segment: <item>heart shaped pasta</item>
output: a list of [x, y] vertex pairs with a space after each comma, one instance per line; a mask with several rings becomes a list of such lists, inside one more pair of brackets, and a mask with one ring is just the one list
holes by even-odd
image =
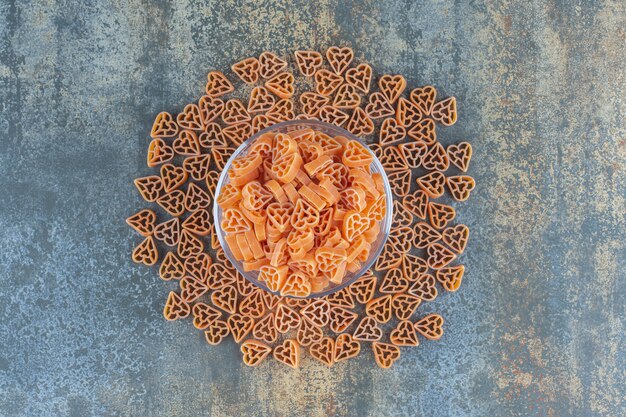
[[384, 95], [388, 101], [388, 102], [393, 104], [400, 96], [406, 87], [406, 81], [404, 77], [400, 75], [383, 75], [379, 80], [379, 86], [380, 90]]
[[456, 259], [456, 254], [448, 249], [442, 245], [438, 243], [434, 243], [427, 247], [428, 258], [427, 262], [430, 268], [437, 270], [443, 268], [455, 259]]
[[410, 294], [400, 293], [402, 294], [395, 294], [392, 299], [392, 308], [394, 313], [398, 320], [408, 320], [414, 313], [421, 302], [421, 298]]
[[300, 311], [301, 316], [305, 319], [310, 321], [314, 325], [318, 327], [323, 327], [329, 323], [330, 317], [330, 305], [327, 301], [322, 299], [319, 299], [312, 302], [307, 306]]
[[369, 317], [373, 317], [377, 322], [382, 323], [386, 323], [391, 319], [392, 313], [391, 305], [392, 299], [392, 295], [385, 295], [374, 299], [368, 302], [366, 306], [366, 313]]
[[175, 121], [171, 114], [167, 112], [161, 112], [156, 116], [151, 132], [151, 138], [159, 138], [174, 137], [178, 132], [178, 126]]
[[[267, 265], [263, 266], [259, 269], [259, 280], [264, 281], [270, 291], [275, 292], [280, 291], [284, 284], [287, 278], [288, 272], [288, 268], [286, 265], [282, 264], [282, 260], [273, 262], [274, 257], [270, 262], [280, 266]], [[275, 253], [279, 253], [279, 249], [275, 249]], [[279, 259], [283, 255], [278, 255]]]
[[[214, 305], [228, 313], [233, 314], [236, 312], [237, 302], [237, 295], [236, 286], [232, 285], [227, 285], [216, 290], [211, 294], [211, 300]], [[231, 326], [231, 333], [236, 334]], [[252, 320], [248, 317], [245, 318]]]
[[323, 339], [324, 334], [321, 328], [316, 326], [308, 320], [301, 320], [301, 323], [297, 333], [297, 340], [301, 346], [308, 346], [314, 343], [318, 342]]
[[210, 71], [207, 76], [207, 82], [205, 90], [207, 95], [210, 97], [215, 98], [234, 91], [234, 88], [232, 84], [224, 75], [224, 74], [218, 71]]
[[158, 257], [158, 252], [154, 241], [152, 236], [147, 236], [133, 251], [132, 256], [132, 260], [136, 263], [141, 263], [150, 266], [156, 264]]
[[251, 222], [242, 214], [240, 210], [234, 208], [230, 208], [223, 211], [222, 222], [222, 229], [227, 233], [233, 233], [233, 234], [245, 232], [251, 230]]
[[254, 134], [275, 124], [277, 120], [264, 114], [260, 114], [253, 117], [251, 125], [251, 133]]
[[156, 138], [151, 141], [148, 149], [147, 158], [147, 164], [149, 167], [153, 167], [169, 161], [174, 157], [174, 150], [169, 146], [160, 138]]
[[[183, 165], [183, 169], [185, 169], [192, 178], [198, 181], [201, 181], [205, 179], [210, 169], [210, 154], [203, 155], [191, 156], [184, 160]], [[206, 194], [206, 193], [197, 186], [197, 190], [198, 190]], [[196, 191], [196, 195], [199, 193]]]
[[159, 197], [163, 188], [163, 182], [159, 176], [148, 176], [146, 177], [138, 178], [133, 181], [135, 185], [143, 199], [149, 202], [156, 201]]
[[279, 361], [295, 369], [299, 368], [300, 358], [300, 347], [297, 341], [292, 339], [286, 339], [283, 343], [275, 347], [273, 351], [274, 358]]
[[254, 340], [248, 340], [243, 342], [240, 349], [243, 355], [243, 362], [248, 366], [254, 367], [259, 365], [271, 352], [272, 348], [265, 344], [261, 342]]
[[178, 255], [184, 258], [200, 253], [204, 250], [204, 245], [200, 239], [187, 230], [182, 230], [178, 244], [177, 249]]
[[416, 331], [426, 338], [430, 340], [436, 340], [440, 339], [443, 334], [443, 326], [444, 320], [440, 315], [436, 314], [430, 314], [417, 321], [414, 325]]
[[422, 159], [422, 166], [426, 169], [430, 170], [434, 170], [443, 172], [447, 170], [449, 166], [449, 159], [447, 154], [441, 143], [437, 143], [431, 146]]
[[198, 209], [191, 214], [182, 224], [183, 228], [197, 235], [201, 236], [205, 236], [209, 234], [212, 224], [211, 220], [211, 216], [208, 210], [204, 209]]
[[380, 129], [379, 144], [382, 146], [390, 145], [394, 143], [402, 141], [406, 135], [406, 129], [402, 126], [393, 118], [386, 118], [383, 122]]
[[283, 334], [288, 332], [291, 329], [297, 329], [300, 325], [301, 320], [300, 315], [290, 308], [283, 304], [279, 304], [275, 314], [275, 326], [278, 331]]
[[224, 108], [224, 101], [218, 98], [213, 97], [206, 95], [199, 98], [198, 106], [202, 120], [203, 124], [206, 128], [213, 121], [220, 116]]
[[348, 288], [345, 288], [340, 291], [335, 292], [325, 297], [326, 299], [332, 307], [345, 307], [351, 309], [355, 307], [354, 299], [351, 293]]
[[268, 292], [262, 292], [265, 304], [268, 310], [273, 310], [283, 301], [283, 297], [280, 297], [275, 295]]
[[448, 223], [454, 219], [456, 213], [453, 207], [443, 204], [433, 202], [429, 202], [428, 206], [429, 218], [432, 225], [437, 228], [442, 229], [446, 227]]
[[282, 232], [285, 231], [293, 213], [294, 208], [293, 204], [289, 203], [272, 203], [267, 206], [267, 210], [268, 222], [270, 224]]
[[434, 120], [439, 122], [446, 126], [450, 126], [456, 123], [457, 118], [456, 99], [453, 97], [451, 97], [436, 103], [432, 108], [431, 115]]
[[294, 152], [284, 156], [275, 161], [274, 162], [271, 168], [271, 170], [279, 181], [285, 184], [289, 183], [294, 180], [300, 169], [302, 165], [302, 161], [301, 157], [299, 153]]
[[194, 183], [190, 183], [187, 189], [187, 191], [184, 204], [186, 209], [191, 212], [197, 211], [201, 209], [209, 208], [211, 202], [209, 194], [202, 189]]
[[183, 262], [172, 252], [168, 252], [165, 257], [160, 267], [159, 272], [160, 277], [164, 280], [168, 281], [174, 279], [179, 280], [185, 275], [186, 271], [184, 267]]
[[423, 222], [418, 222], [414, 227], [414, 238], [413, 245], [418, 248], [425, 248], [434, 243], [440, 240], [442, 236], [437, 230], [432, 227], [427, 223]]
[[228, 144], [223, 134], [222, 129], [219, 124], [213, 122], [206, 125], [204, 132], [201, 133], [198, 138], [201, 147], [208, 148], [227, 148]]
[[390, 334], [389, 338], [392, 343], [397, 346], [418, 346], [419, 343], [413, 323], [407, 320], [401, 320], [393, 331]]
[[244, 82], [248, 84], [254, 84], [258, 80], [259, 76], [259, 69], [260, 65], [258, 59], [251, 57], [242, 60], [236, 63], [231, 66], [232, 71]]
[[229, 99], [225, 104], [224, 109], [221, 116], [224, 123], [229, 124], [235, 124], [243, 122], [247, 122], [251, 120], [251, 118], [246, 108], [240, 100], [236, 99]]
[[[313, 50], [295, 52], [296, 74], [286, 61], [269, 52], [232, 63], [233, 74], [249, 86], [239, 91], [220, 70], [207, 74], [206, 94], [197, 101], [184, 105], [179, 115], [161, 111], [153, 122], [146, 163], [160, 172], [134, 181], [143, 200], [157, 203], [170, 217], [156, 219], [158, 211], [142, 210], [126, 220], [144, 239], [133, 251], [132, 260], [152, 266], [160, 261], [159, 274], [163, 280], [177, 280], [181, 293], [170, 293], [164, 309], [165, 319], [174, 320], [192, 315], [194, 328], [203, 330], [207, 344], [217, 345], [231, 334], [242, 350], [244, 363], [255, 367], [273, 352], [274, 359], [297, 369], [304, 345], [314, 359], [330, 366], [358, 355], [361, 341], [370, 341], [378, 366], [390, 368], [400, 355], [399, 346], [418, 346], [418, 335], [436, 341], [443, 333], [443, 319], [435, 313], [411, 322], [420, 303], [437, 299], [439, 282], [446, 292], [458, 291], [466, 268], [453, 261], [466, 250], [470, 230], [464, 224], [454, 224], [456, 203], [444, 204], [436, 201], [447, 189], [454, 201], [467, 201], [476, 183], [466, 174], [473, 152], [467, 141], [443, 147], [436, 132], [457, 121], [456, 98], [437, 99], [437, 90], [429, 85], [408, 91], [404, 76], [385, 74], [376, 79], [380, 91], [370, 93], [373, 71], [367, 63], [352, 64], [355, 55], [350, 48], [331, 47], [323, 54]], [[330, 129], [317, 129], [288, 124], [278, 132], [270, 128], [278, 123], [293, 120], [317, 120], [339, 126], [371, 143], [366, 136], [374, 133], [376, 143], [362, 144]], [[374, 268], [380, 280], [371, 270], [340, 291], [332, 291], [378, 254], [380, 235], [389, 233]], [[237, 271], [255, 274], [265, 291]], [[255, 139], [231, 159], [237, 147], [256, 133]], [[210, 207], [215, 201], [220, 224], [215, 224]], [[375, 154], [388, 176], [376, 170]], [[314, 78], [307, 83], [299, 82], [294, 75]], [[320, 298], [311, 297], [329, 289], [330, 294]], [[393, 210], [390, 227], [386, 215]], [[219, 178], [224, 182], [216, 193]]]
[[425, 260], [418, 256], [411, 254], [404, 254], [402, 261], [402, 269], [405, 277], [411, 282], [415, 282], [424, 274], [428, 271], [428, 266]]
[[183, 183], [184, 184], [188, 177], [188, 173], [181, 167], [175, 166], [169, 163], [161, 166], [160, 172], [163, 185], [166, 192], [169, 192], [180, 187]]
[[208, 288], [204, 282], [189, 276], [188, 276], [181, 279], [179, 283], [181, 290], [181, 297], [185, 302], [190, 303], [196, 300], [208, 291]]
[[361, 102], [361, 98], [356, 91], [355, 87], [349, 84], [343, 84], [338, 89], [333, 102], [333, 107], [340, 109], [353, 109], [359, 106]]
[[402, 199], [402, 206], [419, 218], [425, 220], [427, 216], [428, 204], [429, 201], [428, 196], [424, 190], [418, 190], [413, 193], [406, 196]]
[[393, 146], [389, 146], [384, 148], [383, 149], [383, 153], [380, 159], [380, 161], [384, 168], [387, 173], [398, 171], [408, 171], [408, 167], [405, 160], [397, 147]]
[[379, 328], [375, 319], [371, 317], [364, 317], [361, 321], [357, 327], [353, 335], [356, 340], [363, 341], [367, 341], [371, 342], [380, 340], [382, 337], [382, 330]]
[[386, 244], [381, 254], [378, 258], [375, 265], [375, 270], [380, 271], [387, 270], [396, 267], [400, 265], [402, 261], [402, 253], [396, 249], [390, 244]]
[[[313, 274], [304, 274], [300, 272], [292, 272], [287, 278], [281, 290], [281, 295], [295, 297], [307, 297], [311, 292], [311, 288], [309, 280], [306, 275], [311, 276]], [[290, 263], [290, 267], [295, 268], [303, 269], [302, 264], [295, 265], [292, 263]]]
[[153, 232], [156, 220], [156, 216], [154, 212], [150, 210], [145, 209], [140, 211], [132, 216], [126, 219], [126, 223], [130, 226], [142, 236], [146, 237], [152, 234]]
[[411, 91], [410, 96], [411, 101], [418, 106], [421, 112], [425, 115], [430, 115], [433, 106], [435, 102], [436, 96], [436, 89], [431, 86], [424, 86], [426, 87], [417, 88]]
[[198, 130], [202, 130], [204, 127], [202, 116], [198, 105], [194, 104], [189, 104], [184, 107], [182, 112], [177, 116], [177, 123], [181, 128], [185, 129]]
[[445, 183], [445, 177], [442, 173], [437, 171], [434, 171], [418, 178], [417, 179], [417, 184], [429, 197], [434, 199], [442, 196], [445, 191], [444, 187]]
[[296, 62], [300, 71], [304, 76], [309, 77], [313, 76], [317, 70], [322, 66], [323, 60], [321, 53], [314, 51], [304, 51], [295, 51], [294, 55], [295, 55]]
[[371, 272], [368, 272], [348, 287], [349, 291], [356, 299], [360, 304], [366, 304], [373, 298], [375, 291], [377, 279]]
[[349, 167], [362, 167], [369, 166], [373, 161], [373, 156], [369, 150], [365, 148], [362, 144], [356, 141], [349, 141], [345, 146], [342, 158], [344, 164]]
[[243, 277], [241, 274], [237, 273], [236, 276], [236, 284], [237, 290], [242, 296], [246, 297], [254, 292], [257, 288], [253, 283]]
[[346, 125], [346, 129], [352, 133], [357, 136], [368, 135], [374, 132], [374, 126], [373, 122], [364, 110], [357, 106], [353, 111], [351, 116]]
[[182, 300], [179, 295], [172, 291], [169, 294], [166, 303], [164, 307], [163, 314], [166, 320], [171, 321], [176, 320], [187, 317], [190, 313], [190, 308], [188, 304]]
[[469, 237], [469, 228], [462, 224], [460, 224], [455, 226], [446, 228], [442, 234], [443, 242], [456, 252], [458, 254], [462, 254], [467, 244]]
[[[328, 337], [324, 337], [323, 339], [318, 342], [312, 344], [309, 349], [309, 352], [313, 358], [330, 367], [332, 366], [334, 362], [335, 344], [332, 338]], [[341, 352], [345, 360], [347, 356], [350, 355], [350, 346], [348, 346], [347, 349], [343, 349]]]
[[320, 69], [315, 73], [316, 91], [319, 94], [323, 96], [328, 96], [332, 95], [343, 82], [343, 77], [339, 75], [324, 69]]
[[381, 368], [385, 369], [390, 368], [393, 364], [400, 356], [400, 350], [398, 347], [391, 344], [375, 342], [372, 345], [376, 362]]
[[218, 310], [204, 303], [197, 303], [193, 305], [192, 312], [194, 318], [193, 321], [193, 325], [198, 329], [206, 329], [213, 323], [221, 317], [222, 313]]
[[266, 88], [261, 86], [257, 86], [251, 91], [247, 109], [248, 112], [252, 113], [261, 112], [265, 112], [271, 109], [275, 105], [276, 100]]
[[318, 113], [318, 116], [321, 121], [341, 127], [347, 122], [349, 118], [348, 114], [330, 105], [326, 105], [321, 107]]
[[[313, 207], [302, 199], [298, 199], [295, 205], [291, 218], [291, 225], [297, 230], [301, 231], [310, 230], [314, 227], [319, 223], [319, 212]], [[311, 240], [313, 237], [311, 234]]]
[[177, 139], [173, 143], [173, 149], [178, 155], [189, 156], [200, 155], [200, 146], [199, 141], [196, 134], [192, 131], [188, 130], [182, 130], [179, 135]]
[[287, 121], [293, 119], [295, 115], [293, 107], [293, 103], [289, 98], [284, 98], [277, 101], [271, 109], [267, 112], [267, 116], [274, 120], [278, 122], [283, 121]]
[[397, 268], [391, 268], [385, 275], [381, 283], [379, 290], [382, 293], [393, 294], [402, 292], [407, 290], [409, 286], [409, 282], [407, 278], [403, 274], [401, 270]]
[[402, 97], [400, 97], [397, 104], [396, 113], [396, 119], [399, 125], [406, 127], [412, 126], [418, 123], [422, 120], [422, 115], [421, 111], [418, 106], [414, 104], [410, 101]]
[[[215, 164], [218, 170], [223, 170], [226, 162], [230, 157], [234, 151], [234, 149], [229, 147], [214, 147], [210, 149]], [[238, 126], [237, 124], [233, 126]]]
[[155, 226], [154, 231], [154, 237], [158, 240], [164, 243], [169, 246], [174, 246], [178, 245], [180, 238], [180, 226], [179, 219], [175, 217], [169, 220], [159, 224]]
[[385, 95], [379, 92], [375, 92], [370, 95], [368, 104], [365, 108], [365, 111], [371, 119], [375, 119], [387, 117], [394, 116], [394, 110], [391, 104]]
[[353, 86], [365, 94], [369, 93], [372, 76], [372, 69], [370, 65], [362, 63], [364, 64], [360, 64], [354, 68], [351, 68], [346, 71], [345, 78], [347, 83]]
[[439, 269], [436, 273], [437, 281], [448, 291], [454, 292], [460, 287], [464, 273], [465, 269], [463, 265], [456, 265], [458, 266], [447, 267]]
[[239, 312], [244, 315], [252, 318], [257, 319], [261, 317], [265, 314], [265, 304], [263, 300], [263, 295], [261, 290], [257, 289], [243, 299], [239, 304]]
[[[237, 285], [237, 271], [231, 267], [231, 269], [222, 263], [217, 263], [212, 263], [209, 267], [209, 273], [207, 276], [206, 282], [210, 289], [215, 290], [223, 287], [229, 285]], [[214, 257], [219, 261], [219, 256]]]
[[466, 201], [469, 197], [471, 192], [475, 187], [475, 182], [473, 178], [469, 176], [453, 176], [446, 178], [446, 182], [453, 198], [457, 201]]
[[467, 172], [472, 155], [472, 148], [470, 144], [466, 142], [462, 142], [455, 145], [449, 145], [446, 150], [450, 161], [453, 164], [457, 167], [463, 172]]
[[294, 76], [290, 73], [284, 72], [278, 74], [274, 76], [265, 83], [265, 87], [271, 92], [277, 96], [283, 99], [288, 99], [293, 96], [295, 90], [294, 83]]
[[429, 119], [424, 119], [417, 123], [407, 131], [407, 135], [416, 141], [421, 142], [429, 146], [435, 144], [437, 139], [434, 120]]
[[336, 74], [340, 74], [344, 72], [353, 60], [354, 54], [351, 48], [345, 47], [329, 47], [326, 53], [326, 56], [328, 60], [330, 65]]
[[232, 334], [235, 341], [237, 343], [241, 342], [252, 330], [254, 326], [254, 321], [251, 317], [244, 316], [239, 313], [234, 313], [233, 311], [227, 321], [230, 332]]
[[315, 253], [315, 260], [317, 261], [317, 265], [320, 271], [325, 272], [329, 272], [338, 266], [338, 265], [346, 260], [346, 249], [338, 247], [322, 246], [317, 249]]
[[388, 175], [388, 180], [390, 184], [395, 195], [402, 197], [407, 195], [410, 191], [411, 177], [411, 171], [407, 170], [401, 170], [393, 172]]
[[336, 363], [341, 362], [347, 360], [356, 356], [360, 353], [360, 343], [356, 340], [349, 334], [344, 334], [338, 335], [335, 341], [334, 360]]
[[252, 332], [254, 338], [259, 340], [268, 344], [272, 344], [277, 340], [278, 336], [274, 322], [274, 314], [270, 313], [264, 317], [255, 324]]
[[205, 339], [209, 345], [218, 345], [230, 332], [226, 321], [220, 320], [218, 319], [211, 322], [205, 332]]
[[287, 62], [281, 59], [273, 53], [267, 51], [262, 53], [259, 57], [259, 72], [260, 76], [266, 79], [270, 78], [277, 74], [287, 66]]
[[330, 327], [332, 331], [338, 334], [345, 332], [358, 317], [358, 314], [348, 309], [339, 307], [333, 306], [330, 312]]
[[422, 164], [424, 156], [428, 150], [427, 145], [421, 142], [411, 142], [409, 143], [404, 143], [397, 145], [400, 151], [409, 168], [419, 168]]
[[309, 115], [313, 116], [317, 116], [321, 108], [329, 104], [330, 102], [330, 98], [323, 95], [311, 92], [306, 92], [301, 95], [299, 100], [302, 107], [303, 112]]

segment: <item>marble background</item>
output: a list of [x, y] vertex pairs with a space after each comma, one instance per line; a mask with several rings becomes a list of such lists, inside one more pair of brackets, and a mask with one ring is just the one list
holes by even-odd
[[[626, 414], [625, 300], [626, 296], [626, 103], [626, 4], [622, 1], [365, 1], [142, 1], [138, 0], [32, 1], [0, 1], [0, 416], [183, 415], [242, 416], [617, 416]], [[188, 322], [165, 323], [161, 312], [166, 292], [175, 285], [158, 280], [155, 269], [133, 266], [129, 254], [137, 240], [123, 220], [143, 206], [131, 180], [146, 173], [145, 152], [153, 116], [161, 110], [175, 112], [202, 93], [208, 70], [228, 68], [235, 60], [269, 49], [285, 56], [296, 49], [322, 49], [335, 44], [353, 46], [358, 60], [370, 62], [377, 73], [404, 73], [410, 87], [431, 83], [444, 95], [456, 95], [460, 113], [458, 123], [440, 134], [444, 141], [470, 140], [475, 150], [471, 173], [479, 183], [470, 201], [459, 208], [459, 220], [472, 228], [470, 246], [463, 258], [467, 271], [461, 292], [445, 295], [427, 307], [446, 317], [446, 333], [440, 341], [405, 350], [401, 359], [390, 371], [375, 367], [371, 352], [329, 370], [307, 358], [297, 372], [271, 361], [256, 370], [244, 368], [234, 342], [211, 348]]]

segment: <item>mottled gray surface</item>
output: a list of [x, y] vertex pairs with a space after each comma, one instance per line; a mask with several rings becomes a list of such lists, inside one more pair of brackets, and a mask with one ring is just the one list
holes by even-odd
[[[339, 416], [443, 415], [448, 416], [617, 416], [626, 414], [625, 352], [626, 240], [625, 202], [626, 114], [626, 13], [624, 1], [537, 2], [456, 2], [364, 1], [339, 5], [333, 1], [259, 1], [255, 7], [240, 1], [176, 1], [0, 1], [0, 416], [90, 415]], [[439, 133], [444, 141], [470, 140], [476, 149], [472, 171], [479, 185], [468, 203], [459, 206], [459, 219], [473, 228], [470, 246], [463, 260], [468, 269], [461, 291], [441, 297], [421, 310], [440, 312], [446, 319], [446, 333], [440, 341], [407, 350], [392, 370], [378, 370], [370, 353], [328, 370], [306, 358], [299, 372], [270, 361], [258, 369], [244, 369], [234, 342], [211, 349], [189, 322], [165, 323], [161, 311], [166, 291], [175, 285], [158, 280], [155, 270], [132, 265], [129, 254], [136, 239], [123, 220], [143, 205], [131, 181], [145, 172], [145, 148], [153, 116], [163, 109], [175, 112], [202, 92], [207, 70], [228, 68], [233, 61], [269, 49], [285, 55], [297, 48], [324, 48], [334, 43], [354, 46], [358, 60], [368, 60], [378, 73], [389, 71], [406, 74], [410, 87], [432, 82], [445, 95], [456, 94], [460, 111], [458, 124]]]

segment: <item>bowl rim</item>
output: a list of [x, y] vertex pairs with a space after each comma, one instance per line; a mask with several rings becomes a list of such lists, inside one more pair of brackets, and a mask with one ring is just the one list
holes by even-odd
[[[277, 123], [254, 134], [236, 148], [225, 164], [215, 188], [212, 214], [214, 223], [215, 234], [226, 257], [236, 270], [247, 280], [257, 287], [274, 295], [296, 299], [313, 299], [322, 298], [342, 290], [353, 283], [361, 277], [373, 266], [385, 246], [388, 239], [393, 221], [393, 195], [386, 171], [376, 155], [365, 141], [341, 127], [331, 124], [316, 120], [292, 120]], [[224, 233], [218, 221], [218, 213], [221, 208], [217, 203], [218, 196], [228, 177], [228, 173], [233, 161], [257, 139], [264, 134], [269, 133], [282, 128], [300, 125], [315, 130], [315, 126], [338, 132], [337, 136], [345, 136], [349, 139], [357, 141], [366, 148], [373, 157], [372, 163], [381, 175], [385, 191], [386, 210], [384, 219], [380, 222], [381, 228], [379, 235], [383, 236], [381, 243], [369, 262], [363, 264], [353, 278], [320, 292], [312, 293], [306, 297], [286, 296], [268, 289], [266, 285], [257, 279], [254, 282], [240, 266], [240, 262], [235, 259], [224, 238]]]

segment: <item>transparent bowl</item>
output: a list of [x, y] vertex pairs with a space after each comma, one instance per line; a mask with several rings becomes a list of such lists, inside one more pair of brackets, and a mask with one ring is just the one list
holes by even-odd
[[341, 290], [363, 275], [374, 263], [383, 249], [391, 228], [393, 214], [392, 193], [387, 176], [379, 160], [365, 142], [346, 130], [333, 125], [318, 121], [306, 120], [296, 120], [279, 123], [258, 132], [239, 146], [227, 162], [216, 186], [213, 213], [216, 235], [228, 259], [243, 276], [255, 285], [267, 291], [278, 295], [278, 293], [270, 291], [264, 283], [258, 280], [258, 271], [245, 272], [242, 262], [236, 260], [226, 242], [224, 236], [225, 234], [221, 227], [223, 211], [216, 201], [223, 188], [229, 181], [228, 172], [234, 159], [241, 155], [245, 155], [252, 144], [262, 135], [269, 132], [274, 133], [285, 133], [310, 128], [324, 133], [332, 137], [343, 136], [349, 139], [358, 141], [368, 149], [374, 158], [370, 167], [371, 173], [380, 173], [382, 177], [386, 196], [386, 212], [385, 217], [380, 223], [380, 234], [372, 244], [368, 259], [364, 262], [359, 270], [353, 273], [347, 272], [341, 284], [335, 284], [331, 282], [327, 288], [320, 292], [310, 294], [307, 298], [316, 298], [323, 297]]

